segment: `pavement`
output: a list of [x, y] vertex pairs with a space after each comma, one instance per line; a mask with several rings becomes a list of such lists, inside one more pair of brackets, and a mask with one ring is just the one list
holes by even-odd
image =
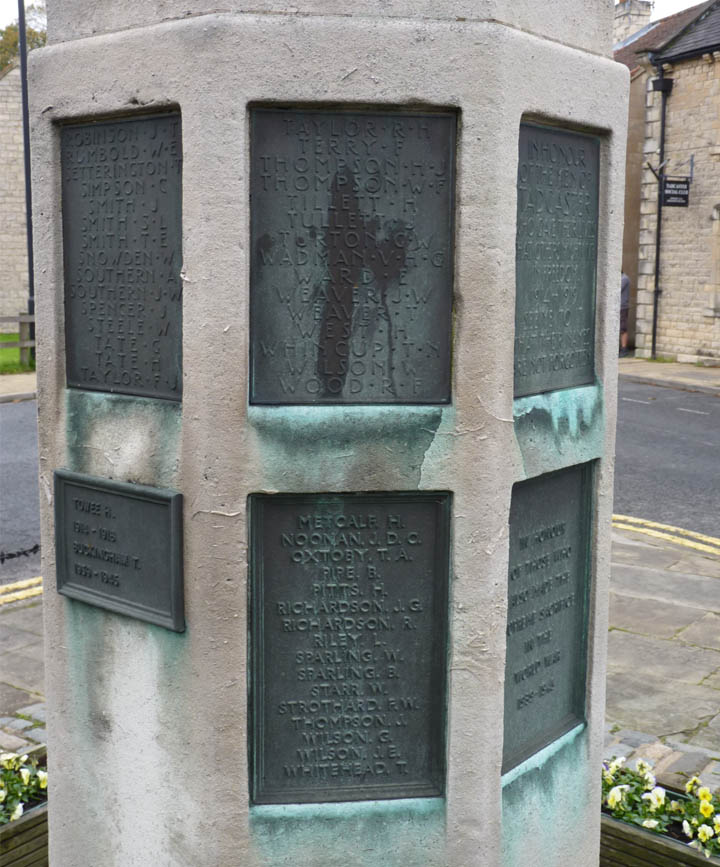
[[10, 374], [0, 375], [0, 402], [11, 402], [17, 400], [26, 400], [35, 398], [37, 389], [36, 380], [36, 372], [30, 373]]
[[[613, 523], [606, 717], [606, 756], [642, 756], [652, 762], [660, 784], [677, 787], [691, 774], [698, 774], [711, 788], [720, 790], [720, 539], [640, 519], [615, 515]], [[37, 582], [28, 581], [0, 587], [0, 750], [23, 751], [44, 738], [45, 709], [44, 704], [42, 607]], [[620, 358], [620, 375], [657, 385], [720, 394], [720, 369], [683, 364], [652, 362]], [[0, 400], [24, 399], [34, 391], [34, 374], [0, 376]]]
[[618, 360], [618, 367], [619, 375], [631, 381], [643, 382], [647, 384], [669, 387], [691, 391], [709, 393], [720, 397], [720, 366], [709, 366], [674, 362], [654, 361], [643, 359], [638, 359], [629, 356]]

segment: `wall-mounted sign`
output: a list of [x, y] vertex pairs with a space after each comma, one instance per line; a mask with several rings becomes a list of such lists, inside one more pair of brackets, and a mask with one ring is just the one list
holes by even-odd
[[663, 177], [663, 203], [665, 206], [688, 207], [689, 201], [690, 181], [690, 177], [676, 178]]

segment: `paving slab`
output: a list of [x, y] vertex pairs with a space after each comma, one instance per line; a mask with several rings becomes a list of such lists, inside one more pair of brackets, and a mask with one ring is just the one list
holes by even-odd
[[[11, 651], [2, 655], [0, 663], [3, 667], [0, 677], [5, 682], [17, 688], [26, 690], [28, 692], [42, 695], [44, 691], [44, 665], [42, 659], [35, 659], [30, 656], [20, 652]], [[23, 705], [28, 705], [28, 700], [26, 695]]]
[[660, 601], [656, 599], [641, 598], [623, 593], [611, 592], [610, 597], [610, 622], [613, 627], [647, 635], [668, 639], [695, 623], [703, 616], [697, 607], [691, 607]]
[[666, 787], [682, 791], [688, 779], [694, 776], [699, 776], [708, 765], [708, 756], [703, 752], [686, 752], [657, 774], [658, 783]]
[[46, 707], [44, 703], [35, 703], [35, 704], [19, 709], [18, 714], [29, 717], [35, 720], [45, 723], [46, 721]]
[[32, 632], [41, 637], [43, 636], [43, 625], [42, 602], [39, 600], [29, 603], [14, 603], [0, 607], [0, 624], [10, 622], [14, 627], [23, 629]]
[[715, 749], [719, 753], [718, 758], [720, 758], [720, 714], [713, 718], [705, 725], [700, 726], [693, 735], [688, 738], [688, 743], [709, 749]]
[[720, 602], [717, 581], [710, 577], [692, 574], [674, 573], [654, 568], [618, 564], [613, 566], [611, 589], [616, 592], [648, 599], [655, 599], [673, 604], [680, 602], [683, 606], [696, 608], [705, 613], [708, 609], [720, 612]]
[[720, 652], [708, 649], [696, 647], [679, 642], [625, 632], [613, 629], [609, 636], [609, 669], [633, 672], [638, 675], [650, 675], [673, 682], [676, 686], [682, 684], [699, 685], [702, 680], [720, 669]]
[[677, 635], [677, 640], [696, 646], [720, 650], [720, 615], [710, 612], [701, 618], [680, 631]]
[[0, 620], [0, 654], [10, 650], [16, 650], [38, 642], [38, 634], [24, 629], [18, 628], [11, 624], [5, 620]]
[[[706, 556], [702, 554], [686, 554], [675, 563], [668, 568], [670, 572], [692, 573], [716, 579], [720, 582], [720, 560], [711, 556]], [[716, 590], [713, 607], [718, 611], [718, 597], [720, 590]]]
[[[25, 690], [4, 682], [0, 681], [0, 707], [5, 715], [15, 712], [19, 708], [25, 705], [35, 697], [31, 691]], [[4, 675], [0, 671], [0, 678]]]
[[660, 737], [691, 736], [702, 721], [708, 721], [716, 715], [720, 706], [720, 697], [716, 691], [706, 687], [683, 683], [679, 685], [664, 677], [611, 668], [608, 672], [606, 691], [606, 718], [623, 727], [629, 727]]
[[[716, 690], [720, 691], [720, 672], [711, 675], [702, 682], [702, 686], [710, 688]], [[720, 702], [720, 695], [718, 699]]]
[[28, 743], [26, 740], [15, 735], [0, 731], [0, 750], [22, 753], [28, 747]]

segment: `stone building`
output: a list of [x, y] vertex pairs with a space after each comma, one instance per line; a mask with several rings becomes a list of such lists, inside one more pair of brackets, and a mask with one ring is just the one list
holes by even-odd
[[[650, 357], [655, 343], [656, 355], [689, 362], [720, 360], [720, 0], [710, 0], [644, 27], [615, 45], [614, 57], [631, 69], [631, 89], [623, 268], [632, 277], [634, 315], [631, 319], [631, 333], [638, 357]], [[669, 179], [690, 178], [687, 207], [660, 201], [660, 174]]]
[[[13, 316], [27, 309], [28, 286], [24, 167], [20, 68], [17, 64], [11, 64], [0, 72], [0, 316]], [[10, 324], [0, 325], [0, 331], [14, 331], [18, 326]]]

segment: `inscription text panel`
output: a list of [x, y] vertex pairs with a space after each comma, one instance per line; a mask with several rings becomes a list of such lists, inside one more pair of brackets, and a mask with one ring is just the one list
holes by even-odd
[[574, 467], [516, 484], [513, 488], [510, 518], [510, 538], [504, 728], [503, 773], [519, 763], [585, 719], [585, 669], [589, 569], [590, 465]]
[[67, 385], [76, 388], [176, 400], [181, 400], [182, 384], [181, 353], [182, 349], [181, 150], [180, 115], [167, 115], [63, 126], [61, 136]]
[[598, 215], [599, 141], [595, 137], [522, 123], [520, 133], [517, 198], [515, 357], [514, 376], [516, 397], [594, 382], [595, 301]]
[[252, 796], [255, 803], [291, 803], [435, 796], [443, 794], [445, 769], [444, 751], [449, 511], [450, 495], [441, 493], [389, 494], [255, 495], [251, 498], [252, 546]]
[[182, 552], [182, 495], [178, 492], [108, 480], [57, 469], [55, 473], [55, 513], [57, 560], [57, 590], [62, 594], [113, 611], [157, 624], [176, 631], [184, 631]]
[[448, 113], [373, 113], [255, 109], [251, 114], [251, 402], [260, 404], [375, 403], [446, 403], [450, 396], [450, 321], [452, 300], [454, 166], [456, 115]]

